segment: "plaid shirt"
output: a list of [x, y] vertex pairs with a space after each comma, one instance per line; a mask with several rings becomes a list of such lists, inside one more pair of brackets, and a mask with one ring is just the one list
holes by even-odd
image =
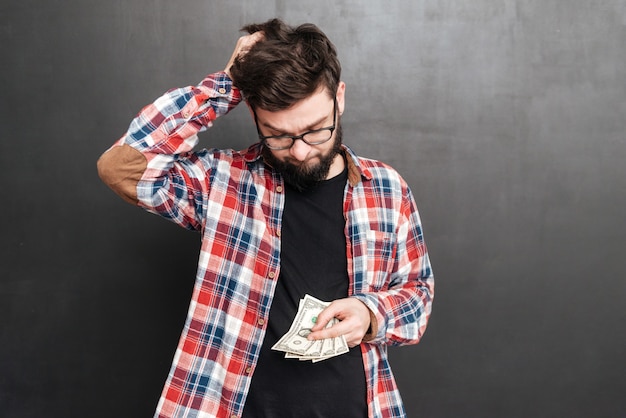
[[[241, 95], [224, 72], [208, 75], [198, 86], [171, 90], [141, 111], [131, 124], [129, 130], [114, 146], [127, 145], [145, 155], [147, 167], [137, 185], [139, 206], [203, 235], [195, 285], [185, 326], [155, 416], [160, 417], [236, 417], [241, 415], [262, 343], [280, 266], [281, 222], [284, 203], [284, 185], [280, 175], [264, 164], [258, 143], [241, 152], [218, 149], [191, 151], [198, 142], [197, 133], [209, 127], [216, 118], [227, 113], [241, 101]], [[410, 189], [396, 171], [380, 162], [358, 157], [345, 146], [350, 177], [344, 195], [345, 227], [351, 295], [365, 303], [376, 316], [377, 334], [361, 345], [367, 382], [367, 398], [370, 417], [401, 417], [406, 415], [387, 357], [387, 345], [416, 344], [423, 335], [431, 310], [434, 282], [418, 213]]]

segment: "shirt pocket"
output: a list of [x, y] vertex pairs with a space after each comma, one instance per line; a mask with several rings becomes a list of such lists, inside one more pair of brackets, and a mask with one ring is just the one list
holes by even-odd
[[389, 287], [390, 278], [395, 262], [397, 245], [396, 234], [374, 230], [368, 230], [366, 234], [367, 256], [367, 279], [371, 290], [375, 291], [384, 290]]

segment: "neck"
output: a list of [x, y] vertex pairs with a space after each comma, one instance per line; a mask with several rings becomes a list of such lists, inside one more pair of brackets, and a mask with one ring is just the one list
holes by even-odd
[[327, 175], [326, 180], [330, 179], [342, 173], [345, 169], [346, 165], [344, 157], [343, 152], [339, 152], [334, 158]]

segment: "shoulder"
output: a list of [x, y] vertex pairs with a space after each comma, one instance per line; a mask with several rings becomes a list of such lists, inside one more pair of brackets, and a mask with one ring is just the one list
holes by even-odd
[[387, 163], [374, 159], [357, 156], [355, 156], [357, 163], [363, 174], [364, 187], [369, 183], [372, 187], [385, 189], [388, 192], [404, 193], [408, 187], [405, 180], [398, 171]]

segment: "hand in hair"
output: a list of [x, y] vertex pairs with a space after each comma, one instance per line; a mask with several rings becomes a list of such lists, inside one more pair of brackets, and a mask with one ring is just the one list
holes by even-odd
[[247, 35], [241, 36], [238, 40], [234, 50], [229, 61], [226, 66], [224, 71], [231, 78], [230, 69], [234, 62], [236, 58], [245, 55], [249, 51], [252, 46], [264, 38], [264, 33], [261, 31], [260, 31]]

